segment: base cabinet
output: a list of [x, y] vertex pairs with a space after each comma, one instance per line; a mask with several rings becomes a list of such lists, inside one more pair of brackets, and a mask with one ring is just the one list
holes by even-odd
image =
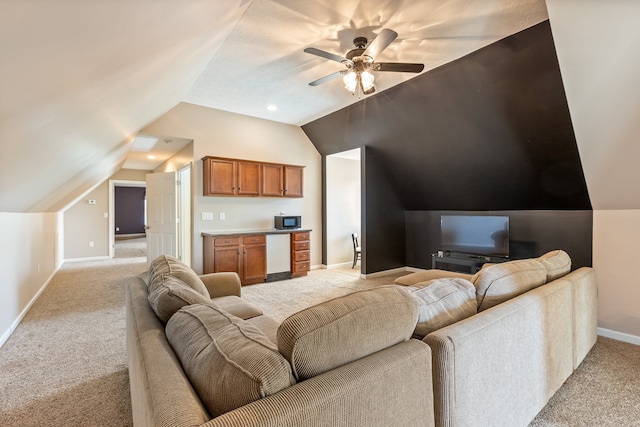
[[291, 247], [291, 269], [293, 277], [305, 276], [310, 270], [310, 232], [292, 232]]
[[220, 237], [204, 236], [204, 267], [204, 273], [225, 272], [237, 272], [243, 285], [265, 282], [267, 269], [266, 264], [266, 235], [251, 235], [240, 237]]

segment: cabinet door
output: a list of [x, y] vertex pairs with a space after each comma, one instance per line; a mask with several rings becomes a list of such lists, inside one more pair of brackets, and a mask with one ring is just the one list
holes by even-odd
[[290, 166], [286, 165], [288, 166], [284, 166], [285, 186], [284, 197], [303, 197], [303, 168], [296, 166]]
[[223, 247], [219, 248], [215, 248], [214, 261], [214, 272], [233, 272], [240, 273], [240, 254], [239, 247]]
[[262, 196], [282, 196], [284, 192], [284, 178], [283, 165], [271, 164], [262, 164]]
[[203, 187], [205, 196], [212, 195], [236, 195], [236, 162], [232, 160], [217, 159], [211, 158], [207, 158], [203, 160], [204, 174]]
[[255, 244], [245, 245], [243, 248], [243, 255], [242, 284], [249, 284], [263, 282], [266, 280], [266, 246], [265, 242], [260, 244]]
[[261, 170], [261, 163], [237, 161], [237, 195], [256, 196], [260, 196]]

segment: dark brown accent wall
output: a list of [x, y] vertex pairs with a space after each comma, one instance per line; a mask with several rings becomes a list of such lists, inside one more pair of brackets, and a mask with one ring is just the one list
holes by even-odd
[[114, 189], [114, 223], [116, 228], [115, 235], [124, 234], [136, 234], [145, 233], [144, 214], [144, 204], [146, 187], [134, 187], [116, 186]]
[[[549, 23], [546, 21], [459, 59], [306, 125], [302, 128], [323, 156], [362, 146], [367, 147], [366, 166], [362, 181], [366, 198], [363, 202], [363, 272], [370, 273], [417, 262], [415, 252], [430, 253], [431, 246], [408, 244], [403, 261], [390, 256], [388, 249], [379, 247], [380, 242], [393, 246], [410, 240], [411, 228], [404, 224], [406, 238], [398, 236], [399, 225], [395, 219], [400, 213], [450, 210], [463, 211], [518, 211], [519, 222], [529, 215], [536, 223], [536, 211], [585, 211], [591, 216], [591, 205], [581, 165]], [[569, 235], [562, 242], [550, 241], [541, 232], [535, 246], [541, 248], [564, 243], [568, 249], [591, 234], [590, 221], [584, 221], [579, 229], [571, 229], [581, 237], [575, 240]], [[589, 241], [587, 255], [580, 258], [591, 262], [591, 245]], [[387, 202], [391, 192], [397, 201]], [[394, 222], [392, 227], [384, 224], [387, 219]], [[380, 176], [384, 176], [384, 184], [379, 183]]]

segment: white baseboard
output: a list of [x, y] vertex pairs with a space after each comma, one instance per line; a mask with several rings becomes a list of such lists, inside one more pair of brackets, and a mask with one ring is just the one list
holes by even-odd
[[56, 273], [58, 272], [59, 268], [56, 268], [53, 272], [23, 310], [7, 331], [0, 337], [0, 347], [2, 347], [12, 334], [21, 322], [24, 317], [35, 302], [40, 296], [44, 291], [49, 284]]
[[[411, 267], [400, 267], [398, 268], [392, 269], [373, 273], [367, 274], [361, 274], [360, 277], [364, 279], [374, 278], [400, 272], [413, 271], [408, 269]], [[421, 271], [416, 269], [415, 271]]]
[[615, 331], [599, 327], [597, 329], [598, 335], [605, 337], [610, 338], [621, 341], [640, 346], [640, 337], [633, 335], [625, 333]]
[[[350, 267], [354, 264], [353, 263], [351, 260], [350, 262], [340, 263], [339, 264], [323, 265], [323, 268], [326, 269], [333, 269], [346, 267]], [[359, 268], [359, 265], [356, 266]]]
[[97, 257], [93, 257], [77, 258], [65, 259], [64, 262], [77, 262], [92, 261], [96, 261], [107, 260], [112, 259], [108, 256], [99, 256]]

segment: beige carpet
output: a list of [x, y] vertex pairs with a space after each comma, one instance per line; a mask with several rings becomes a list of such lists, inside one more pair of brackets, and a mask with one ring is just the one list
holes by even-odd
[[[136, 258], [118, 258], [114, 260], [65, 264], [13, 334], [0, 350], [0, 426], [128, 426], [132, 423], [125, 349], [124, 284], [127, 277], [146, 270], [144, 250], [139, 241], [117, 242], [116, 256], [134, 254]], [[600, 337], [595, 347], [581, 366], [532, 423], [532, 427], [615, 426], [640, 426], [640, 347]], [[357, 271], [347, 268], [334, 270], [316, 270], [304, 278], [243, 287], [243, 296], [279, 320], [306, 306], [359, 289], [388, 284], [398, 275], [366, 280], [359, 279]]]

